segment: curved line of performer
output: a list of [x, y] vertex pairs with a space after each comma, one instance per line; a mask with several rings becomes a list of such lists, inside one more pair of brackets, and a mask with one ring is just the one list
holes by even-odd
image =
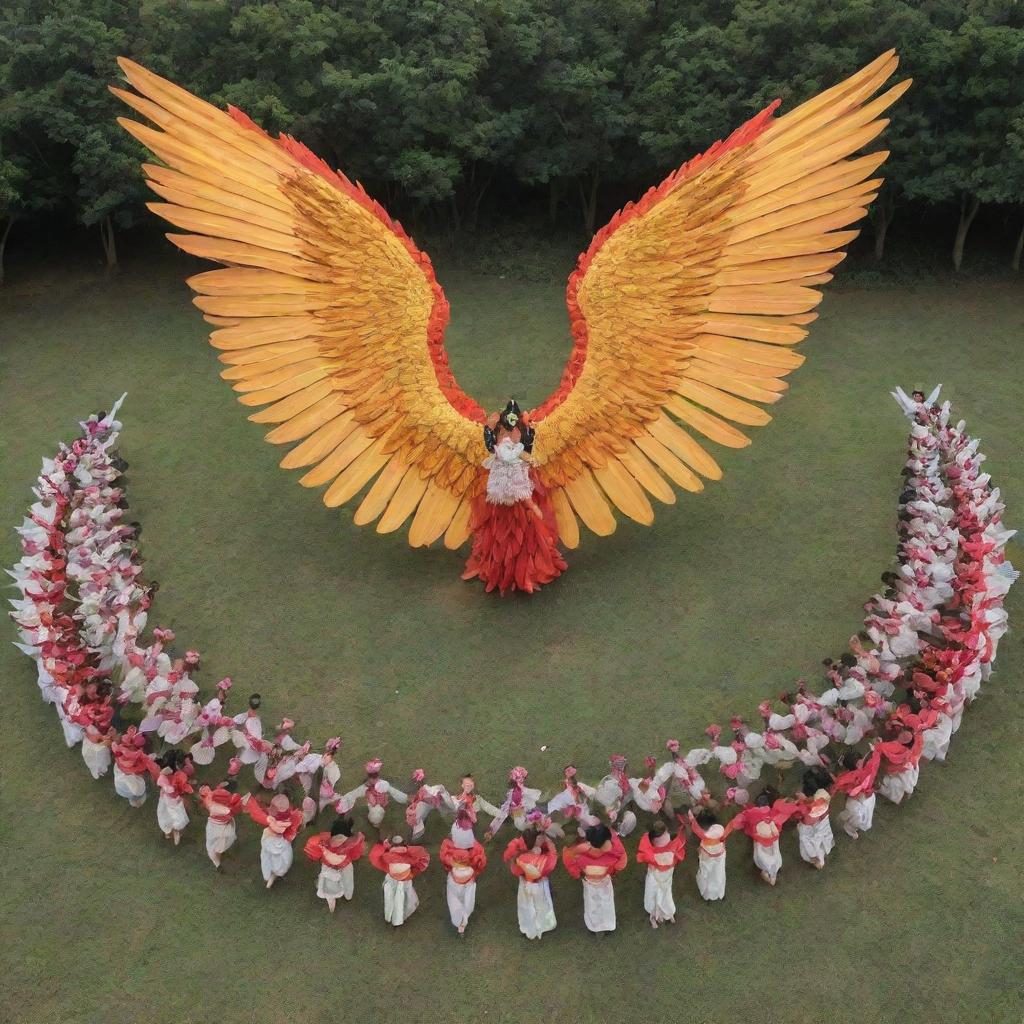
[[[556, 924], [549, 878], [559, 863], [583, 885], [585, 926], [595, 932], [615, 930], [614, 877], [630, 859], [621, 840], [647, 819], [635, 857], [646, 869], [644, 904], [652, 926], [674, 921], [673, 872], [686, 855], [687, 829], [698, 843], [697, 887], [706, 901], [725, 895], [727, 839], [738, 830], [750, 837], [754, 862], [764, 881], [774, 886], [782, 863], [778, 837], [787, 822], [796, 822], [801, 858], [820, 869], [834, 845], [831, 816], [836, 795], [846, 799], [835, 819], [852, 839], [871, 827], [877, 793], [897, 804], [915, 792], [921, 760], [943, 760], [965, 709], [988, 679], [1007, 620], [1002, 601], [1017, 576], [1003, 550], [1015, 532], [1003, 529], [999, 489], [991, 487], [976, 440], [949, 420], [949, 405], [896, 391], [912, 426], [899, 501], [897, 570], [883, 574], [884, 591], [867, 602], [864, 628], [839, 660], [826, 659], [828, 689], [815, 696], [803, 685], [759, 706], [759, 729], [734, 716], [726, 743], [719, 725], [707, 727], [708, 744], [683, 752], [678, 740], [668, 740], [666, 760], [647, 757], [643, 774], [630, 775], [626, 756], [613, 754], [608, 774], [594, 786], [583, 782], [571, 764], [551, 798], [529, 785], [526, 767], [512, 768], [504, 801], [494, 805], [478, 794], [470, 774], [452, 791], [415, 770], [405, 792], [386, 780], [378, 757], [365, 763], [362, 783], [342, 793], [338, 736], [318, 750], [291, 737], [295, 722], [287, 718], [265, 736], [256, 693], [236, 715], [225, 714], [232, 681], [224, 677], [205, 703], [193, 678], [201, 659], [194, 649], [172, 659], [173, 632], [158, 628], [142, 639], [157, 585], [142, 583], [138, 524], [126, 522], [117, 409], [88, 417], [80, 437], [44, 461], [28, 516], [18, 530], [24, 555], [9, 572], [21, 596], [11, 601], [21, 650], [34, 659], [42, 697], [55, 706], [68, 747], [80, 744], [84, 761], [96, 780], [112, 770], [115, 792], [139, 808], [156, 785], [158, 827], [176, 846], [189, 822], [190, 801], [206, 812], [206, 851], [217, 869], [236, 838], [236, 816], [248, 815], [262, 827], [260, 867], [268, 889], [293, 865], [293, 841], [330, 806], [338, 813], [332, 825], [307, 837], [303, 852], [320, 866], [316, 891], [331, 910], [354, 894], [354, 866], [367, 850], [351, 814], [360, 803], [379, 839], [369, 850], [369, 863], [383, 874], [385, 920], [400, 926], [418, 906], [414, 882], [431, 860], [421, 841], [429, 814], [437, 809], [454, 820], [439, 849], [452, 925], [463, 933], [474, 908], [477, 879], [488, 861], [477, 831], [478, 815], [488, 815], [487, 842], [510, 820], [519, 832], [501, 854], [518, 882], [518, 921], [523, 935], [536, 940]], [[196, 774], [230, 744], [235, 753], [215, 784], [198, 785]], [[405, 804], [404, 833], [385, 838], [384, 819], [390, 803]], [[265, 798], [237, 789], [242, 769], [250, 770]], [[723, 781], [716, 797], [700, 770], [714, 762]], [[783, 797], [779, 788], [797, 765], [802, 773], [794, 793]], [[557, 850], [567, 822], [575, 824], [577, 835]]]

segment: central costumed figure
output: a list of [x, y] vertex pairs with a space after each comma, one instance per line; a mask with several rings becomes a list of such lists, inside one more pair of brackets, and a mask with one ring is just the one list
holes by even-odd
[[544, 489], [532, 472], [530, 459], [536, 434], [513, 397], [501, 412], [490, 416], [483, 430], [483, 441], [489, 456], [482, 462], [488, 474], [485, 489], [473, 502], [471, 523], [472, 550], [463, 579], [481, 578], [489, 592], [496, 588], [503, 594], [512, 588], [530, 592], [558, 577], [568, 567], [558, 548], [558, 529], [552, 505]]
[[599, 537], [614, 533], [619, 515], [648, 526], [654, 519], [652, 500], [672, 505], [676, 488], [695, 493], [723, 475], [709, 445], [743, 449], [787, 387], [784, 378], [804, 360], [793, 348], [804, 338], [822, 293], [882, 182], [875, 174], [887, 152], [861, 153], [888, 123], [883, 115], [910, 83], [883, 88], [898, 64], [892, 51], [779, 118], [776, 101], [615, 214], [594, 236], [569, 278], [565, 296], [573, 349], [552, 394], [527, 414], [513, 401], [492, 417], [457, 385], [444, 344], [450, 308], [428, 257], [364, 189], [285, 134], [273, 139], [236, 107], [220, 110], [126, 58], [119, 63], [134, 92], [112, 91], [151, 124], [120, 118], [120, 124], [159, 159], [142, 167], [160, 201], [149, 208], [183, 232], [167, 236], [182, 250], [224, 266], [189, 278], [229, 381], [273, 444], [291, 445], [280, 466], [303, 469], [302, 486], [323, 488], [323, 502], [332, 509], [358, 500], [352, 521], [386, 534], [407, 527], [411, 547], [473, 545], [464, 577], [481, 579], [488, 590], [533, 592], [567, 568], [559, 549], [578, 546], [581, 524]]

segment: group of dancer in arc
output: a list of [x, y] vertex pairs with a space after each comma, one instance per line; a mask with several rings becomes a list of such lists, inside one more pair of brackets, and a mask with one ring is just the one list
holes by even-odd
[[[1007, 623], [1002, 601], [1017, 575], [1003, 553], [1012, 532], [1002, 526], [1003, 503], [984, 469], [979, 446], [936, 398], [896, 393], [912, 424], [899, 502], [897, 565], [867, 605], [864, 629], [840, 658], [825, 661], [826, 688], [816, 695], [803, 684], [760, 707], [756, 725], [737, 717], [706, 729], [708, 743], [685, 752], [676, 739], [634, 774], [625, 755], [612, 754], [606, 775], [590, 784], [569, 764], [552, 795], [530, 785], [526, 767], [512, 768], [500, 804], [481, 797], [471, 773], [449, 788], [416, 769], [404, 789], [389, 781], [379, 757], [366, 762], [358, 786], [343, 788], [339, 737], [318, 747], [294, 738], [292, 719], [265, 729], [256, 692], [231, 714], [232, 679], [224, 677], [205, 701], [195, 680], [203, 660], [194, 649], [174, 656], [174, 633], [157, 627], [143, 638], [158, 585], [143, 582], [138, 523], [127, 521], [117, 409], [87, 418], [78, 439], [44, 462], [28, 515], [19, 529], [23, 555], [9, 573], [20, 595], [11, 601], [21, 650], [34, 659], [41, 695], [54, 707], [68, 748], [78, 747], [93, 778], [112, 777], [116, 794], [140, 808], [155, 789], [157, 824], [170, 843], [178, 845], [196, 810], [205, 816], [206, 853], [217, 869], [238, 838], [237, 818], [246, 816], [260, 827], [260, 870], [268, 889], [292, 869], [296, 839], [307, 859], [319, 866], [315, 891], [331, 911], [352, 897], [361, 860], [383, 874], [384, 919], [401, 926], [418, 907], [416, 882], [432, 861], [424, 841], [432, 812], [451, 823], [438, 851], [452, 927], [463, 934], [475, 909], [477, 880], [488, 867], [487, 845], [508, 825], [517, 834], [504, 841], [501, 858], [517, 885], [518, 923], [523, 935], [536, 940], [557, 925], [550, 879], [560, 866], [583, 886], [584, 925], [595, 933], [616, 929], [615, 880], [632, 859], [623, 841], [640, 831], [633, 858], [644, 869], [643, 905], [653, 928], [675, 920], [674, 875], [692, 838], [697, 847], [696, 887], [706, 901], [725, 897], [727, 846], [737, 831], [750, 838], [754, 866], [766, 883], [775, 886], [782, 866], [780, 835], [795, 822], [801, 858], [820, 870], [834, 847], [833, 818], [853, 840], [872, 827], [877, 795], [897, 804], [914, 794], [922, 761], [944, 759], [965, 711], [988, 678]], [[403, 807], [403, 829], [387, 824], [394, 805]]]

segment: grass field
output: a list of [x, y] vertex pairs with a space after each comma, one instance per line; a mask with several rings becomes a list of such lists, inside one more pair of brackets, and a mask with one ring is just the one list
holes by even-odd
[[[289, 712], [312, 739], [342, 734], [346, 784], [356, 785], [358, 764], [378, 752], [399, 785], [415, 765], [451, 784], [472, 769], [485, 796], [500, 800], [507, 767], [522, 762], [549, 788], [570, 759], [593, 781], [611, 750], [626, 750], [637, 764], [670, 736], [697, 742], [707, 722], [747, 713], [843, 648], [891, 555], [905, 424], [887, 393], [890, 385], [939, 382], [983, 443], [1013, 525], [1024, 524], [1021, 387], [1024, 376], [1024, 300], [1012, 283], [831, 293], [804, 349], [810, 359], [750, 450], [722, 453], [725, 480], [659, 511], [653, 529], [624, 524], [609, 540], [586, 539], [560, 582], [532, 599], [498, 599], [459, 579], [462, 558], [444, 550], [410, 551], [402, 536], [378, 537], [300, 488], [231, 397], [182, 280], [195, 265], [164, 252], [108, 283], [77, 263], [25, 272], [0, 297], [0, 529], [2, 563], [17, 558], [14, 533], [41, 455], [72, 434], [77, 418], [128, 390], [123, 441], [133, 516], [141, 519], [148, 577], [162, 583], [154, 617], [205, 656], [201, 683], [232, 674], [238, 708], [251, 688], [263, 692], [265, 722]], [[175, 852], [157, 833], [153, 800], [137, 812], [89, 776], [37, 695], [31, 664], [7, 644], [0, 652], [3, 721], [0, 1022], [18, 1022], [541, 1021], [807, 1022], [1019, 1022], [1022, 1018], [1022, 880], [1021, 589], [1008, 602], [1017, 629], [1004, 640], [995, 679], [966, 718], [946, 767], [928, 766], [909, 806], [879, 808], [875, 829], [855, 844], [841, 837], [825, 872], [805, 869], [787, 833], [781, 884], [773, 891], [755, 881], [745, 839], [731, 849], [727, 900], [706, 905], [697, 898], [690, 859], [677, 873], [678, 927], [651, 933], [642, 910], [642, 872], [631, 869], [618, 883], [619, 933], [604, 941], [583, 930], [579, 885], [560, 874], [554, 884], [559, 930], [529, 945], [516, 932], [513, 886], [495, 851], [467, 937], [459, 942], [447, 922], [441, 870], [434, 864], [418, 885], [423, 907], [397, 932], [382, 923], [378, 875], [361, 865], [355, 901], [330, 919], [314, 894], [314, 868], [302, 862], [268, 895], [258, 874], [256, 827], [242, 826], [242, 844], [219, 877], [204, 858], [200, 821]], [[455, 317], [449, 336], [453, 368], [466, 390], [494, 409], [512, 392], [526, 408], [555, 385], [569, 345], [560, 279], [541, 286], [441, 269]]]

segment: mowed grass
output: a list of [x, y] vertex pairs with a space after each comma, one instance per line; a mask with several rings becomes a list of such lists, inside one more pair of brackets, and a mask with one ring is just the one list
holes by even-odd
[[[707, 723], [745, 714], [804, 675], [816, 684], [822, 657], [840, 652], [894, 550], [894, 513], [906, 426], [887, 390], [938, 381], [983, 442], [1013, 525], [1024, 522], [1024, 462], [1021, 457], [1024, 301], [1014, 284], [831, 292], [803, 350], [810, 358], [749, 450], [720, 452], [725, 479], [658, 511], [653, 529], [622, 523], [611, 539], [586, 538], [559, 583], [530, 599], [494, 597], [459, 579], [464, 554], [409, 550], [402, 534], [382, 538], [300, 487], [234, 401], [182, 280], [197, 264], [159, 251], [108, 283], [73, 261], [16, 277], [0, 299], [0, 375], [4, 422], [0, 461], [0, 554], [5, 565], [17, 558], [14, 533], [40, 461], [83, 415], [128, 390], [123, 441], [132, 514], [143, 522], [147, 576], [162, 583], [153, 621], [205, 655], [201, 683], [232, 675], [234, 711], [259, 689], [268, 724], [288, 712], [313, 741], [343, 736], [344, 785], [357, 785], [363, 760], [379, 753], [399, 786], [415, 766], [450, 785], [471, 769], [483, 794], [500, 801], [508, 767], [524, 762], [536, 784], [551, 790], [569, 760], [595, 782], [610, 751], [626, 751], [635, 766], [672, 736], [697, 744]], [[774, 891], [755, 880], [746, 839], [732, 840], [726, 901], [700, 902], [689, 859], [677, 873], [678, 926], [651, 932], [642, 909], [643, 872], [633, 867], [618, 881], [619, 933], [599, 940], [583, 929], [579, 885], [560, 872], [554, 883], [559, 930], [530, 945], [516, 931], [514, 889], [495, 844], [466, 939], [450, 928], [437, 864], [417, 884], [424, 905], [407, 926], [394, 931], [381, 920], [379, 875], [360, 864], [355, 901], [330, 918], [315, 896], [314, 869], [299, 855], [290, 876], [267, 894], [258, 875], [258, 830], [247, 824], [222, 876], [205, 860], [200, 819], [175, 851], [158, 834], [154, 799], [134, 812], [64, 747], [53, 713], [39, 701], [31, 664], [7, 644], [0, 653], [3, 729], [0, 1021], [280, 1022], [297, 1020], [436, 1021], [921, 1022], [1020, 1021], [1022, 912], [1021, 645], [1017, 629], [1003, 641], [996, 677], [967, 716], [946, 767], [928, 766], [909, 806], [879, 808], [875, 829], [855, 844], [843, 836], [823, 873], [806, 868], [787, 832], [781, 883]], [[454, 314], [448, 342], [459, 383], [491, 409], [513, 394], [527, 408], [555, 387], [569, 344], [560, 280], [541, 286], [441, 269]], [[444, 826], [434, 817], [429, 842], [435, 852]], [[1024, 611], [1019, 589], [1008, 604], [1014, 620]]]

